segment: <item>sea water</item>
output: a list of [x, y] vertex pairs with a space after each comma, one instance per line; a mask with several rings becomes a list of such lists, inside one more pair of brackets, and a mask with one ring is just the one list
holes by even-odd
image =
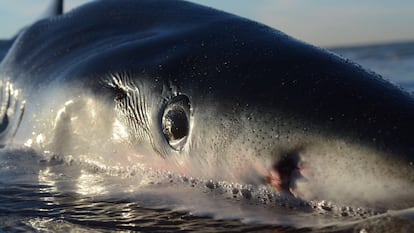
[[[199, 177], [187, 177], [173, 172], [153, 170], [138, 165], [122, 166], [117, 163], [101, 163], [91, 155], [78, 155], [74, 149], [72, 154], [61, 156], [27, 146], [14, 145], [0, 150], [0, 232], [159, 232], [245, 232], [249, 231], [276, 232], [412, 232], [414, 228], [414, 208], [394, 211], [365, 209], [357, 206], [342, 206], [328, 201], [318, 201], [308, 202], [281, 196], [270, 189], [217, 180], [204, 180]], [[340, 48], [329, 49], [368, 68], [380, 74], [385, 78], [410, 92], [414, 91], [414, 42]], [[102, 153], [106, 153], [115, 158], [129, 152], [113, 150], [102, 143]], [[42, 141], [40, 136], [35, 140]]]

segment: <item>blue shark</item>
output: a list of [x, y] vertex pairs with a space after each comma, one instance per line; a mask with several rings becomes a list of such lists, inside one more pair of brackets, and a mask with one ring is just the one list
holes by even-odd
[[[1, 140], [4, 145], [20, 142], [42, 143], [53, 153], [70, 154], [77, 146], [83, 132], [87, 141], [103, 135], [117, 135], [108, 139], [120, 138], [138, 154], [158, 159], [186, 174], [268, 186], [285, 195], [310, 200], [316, 199], [393, 208], [411, 207], [414, 203], [414, 123], [414, 98], [410, 94], [373, 73], [348, 60], [323, 49], [304, 43], [268, 26], [231, 14], [184, 1], [144, 0], [109, 0], [89, 3], [63, 15], [58, 3], [50, 15], [21, 30], [15, 38], [1, 42], [0, 77], [2, 81]], [[94, 127], [103, 129], [91, 138], [88, 133]]]

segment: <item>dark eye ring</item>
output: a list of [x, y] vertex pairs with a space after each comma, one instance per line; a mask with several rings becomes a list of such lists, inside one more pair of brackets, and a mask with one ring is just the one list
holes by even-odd
[[162, 130], [165, 138], [170, 146], [174, 149], [178, 151], [182, 150], [187, 140], [189, 134], [190, 128], [190, 106], [188, 97], [184, 95], [178, 95], [173, 98], [167, 102], [165, 106], [161, 121], [162, 121]]

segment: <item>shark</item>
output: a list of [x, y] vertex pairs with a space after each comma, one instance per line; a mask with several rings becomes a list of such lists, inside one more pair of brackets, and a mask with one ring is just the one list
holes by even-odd
[[[136, 154], [142, 155], [150, 166], [166, 167], [177, 172], [190, 175], [266, 186], [285, 196], [309, 200], [326, 200], [392, 209], [414, 207], [414, 99], [411, 94], [358, 65], [331, 52], [295, 39], [273, 28], [232, 14], [184, 1], [174, 0], [108, 0], [89, 3], [63, 14], [61, 1], [55, 1], [47, 16], [24, 28], [12, 39], [1, 41], [0, 73], [1, 85], [0, 140], [4, 146], [21, 142], [31, 145], [37, 143], [53, 153], [68, 154], [76, 152], [79, 144], [93, 145], [98, 137], [105, 137], [95, 147], [104, 147], [114, 140], [121, 141]], [[126, 163], [134, 162], [125, 158]]]

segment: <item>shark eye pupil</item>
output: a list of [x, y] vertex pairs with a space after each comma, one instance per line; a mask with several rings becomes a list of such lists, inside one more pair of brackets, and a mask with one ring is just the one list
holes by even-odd
[[172, 148], [176, 150], [181, 150], [185, 144], [190, 129], [189, 120], [189, 102], [187, 97], [181, 95], [175, 97], [166, 104], [162, 118], [162, 130], [165, 137], [167, 141]]
[[164, 133], [170, 138], [168, 139], [176, 140], [180, 139], [186, 136], [187, 136], [189, 129], [188, 124], [188, 120], [183, 109], [177, 108], [176, 108], [167, 112], [165, 116], [164, 123]]

